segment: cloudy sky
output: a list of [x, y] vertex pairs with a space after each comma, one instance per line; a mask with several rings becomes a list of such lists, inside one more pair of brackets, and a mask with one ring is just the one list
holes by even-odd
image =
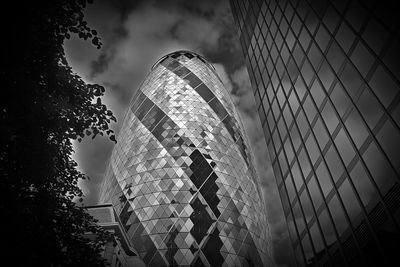
[[[91, 27], [97, 30], [103, 44], [102, 48], [98, 50], [88, 42], [73, 37], [64, 43], [68, 61], [75, 71], [88, 83], [99, 83], [107, 89], [103, 100], [117, 118], [117, 123], [111, 126], [118, 133], [127, 105], [153, 64], [163, 55], [178, 50], [190, 50], [201, 54], [213, 64], [232, 96], [241, 116], [252, 145], [253, 151], [257, 159], [257, 168], [264, 194], [273, 242], [276, 263], [280, 266], [292, 266], [293, 262], [281, 205], [270, 163], [248, 76], [228, 0], [176, 1], [171, 0], [155, 1], [113, 1], [99, 0], [85, 10], [86, 19]], [[97, 137], [94, 141], [89, 138], [80, 143], [75, 144], [75, 157], [81, 171], [87, 174], [91, 179], [80, 184], [86, 194], [85, 205], [95, 205], [98, 200], [98, 193], [113, 146], [106, 138]]]

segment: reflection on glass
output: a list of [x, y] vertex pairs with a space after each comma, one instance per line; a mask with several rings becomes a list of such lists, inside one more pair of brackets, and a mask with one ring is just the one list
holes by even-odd
[[331, 221], [328, 215], [328, 213], [326, 209], [324, 209], [320, 214], [318, 218], [319, 221], [324, 235], [325, 240], [328, 246], [335, 242], [336, 240], [336, 238], [333, 226]]
[[334, 141], [341, 157], [343, 160], [345, 165], [347, 166], [353, 158], [355, 156], [355, 152], [350, 142], [345, 133], [343, 128], [342, 128], [337, 135]]
[[318, 143], [321, 149], [322, 151], [329, 140], [329, 138], [325, 129], [320, 118], [318, 118], [313, 128], [314, 133], [316, 137]]
[[[316, 79], [315, 79], [310, 91], [315, 102], [318, 108], [321, 104], [325, 97], [325, 93], [324, 93], [320, 84], [318, 80]], [[324, 82], [324, 79], [323, 80]]]
[[318, 147], [314, 139], [313, 135], [309, 135], [309, 136], [306, 141], [306, 147], [309, 155], [311, 159], [312, 165], [314, 165], [318, 158], [320, 154], [320, 152], [318, 149]]
[[298, 153], [298, 158], [300, 166], [300, 167], [302, 170], [303, 174], [305, 178], [308, 176], [311, 171], [311, 166], [305, 152], [304, 148], [301, 148], [299, 155]]
[[319, 183], [321, 187], [323, 193], [325, 197], [327, 196], [332, 189], [333, 187], [330, 177], [330, 176], [324, 162], [322, 161], [321, 161], [316, 171], [316, 175], [318, 178]]
[[328, 51], [327, 58], [329, 62], [337, 74], [339, 70], [344, 61], [345, 58], [340, 48], [336, 42], [333, 42], [330, 47]]
[[361, 213], [361, 208], [359, 204], [356, 196], [350, 184], [348, 179], [345, 179], [345, 180], [339, 188], [338, 190], [351, 221], [353, 222], [356, 217]]
[[317, 184], [314, 176], [312, 176], [307, 186], [308, 186], [309, 192], [311, 196], [311, 198], [314, 204], [315, 210], [318, 210], [321, 205], [322, 205], [323, 199], [320, 191]]
[[348, 52], [354, 40], [355, 36], [351, 29], [349, 27], [346, 23], [342, 22], [342, 23], [336, 36], [336, 41], [337, 39], [339, 43], [345, 52], [346, 53]]
[[380, 144], [391, 162], [399, 174], [400, 172], [400, 134], [399, 132], [389, 120], [387, 120], [379, 132], [378, 131], [377, 137]]
[[354, 185], [365, 207], [366, 206], [367, 206], [377, 193], [370, 180], [368, 176], [360, 162], [358, 162], [351, 172], [350, 175]]
[[301, 187], [303, 184], [303, 179], [301, 175], [300, 169], [299, 169], [297, 161], [294, 161], [294, 163], [291, 170], [292, 171], [293, 179], [294, 179], [297, 190], [299, 191]]
[[295, 191], [294, 185], [293, 185], [290, 173], [289, 174], [286, 179], [285, 182], [285, 183], [287, 190], [289, 198], [289, 201], [292, 202], [296, 196]]
[[378, 149], [375, 143], [372, 142], [367, 149], [363, 155], [363, 159], [364, 159], [367, 166], [379, 188], [382, 194], [384, 194], [389, 190], [396, 180], [395, 174], [390, 166], [381, 153]]
[[305, 189], [300, 196], [300, 199], [307, 225], [309, 223], [314, 216], [314, 214], [311, 202], [306, 191]]
[[315, 38], [317, 43], [323, 52], [327, 47], [328, 43], [330, 39], [330, 36], [326, 29], [323, 25], [319, 25], [321, 26], [319, 27]]
[[301, 144], [301, 141], [299, 133], [296, 126], [294, 124], [290, 132], [290, 137], [292, 141], [295, 150], [296, 152]]
[[289, 163], [291, 163], [294, 157], [294, 153], [292, 147], [290, 143], [290, 140], [291, 139], [287, 138], [284, 146], [288, 160]]
[[314, 42], [311, 46], [310, 51], [309, 49], [308, 57], [311, 63], [315, 70], [316, 69], [317, 69], [321, 60], [322, 60], [322, 55], [317, 47], [315, 43]]
[[343, 117], [347, 109], [351, 103], [349, 99], [344, 92], [343, 89], [339, 83], [336, 83], [336, 84], [331, 94], [331, 100], [340, 116]]
[[339, 201], [337, 197], [337, 195], [334, 195], [328, 204], [329, 209], [331, 213], [339, 236], [341, 236], [347, 228], [348, 226], [347, 220], [345, 214]]
[[306, 99], [303, 106], [304, 108], [304, 110], [310, 123], [312, 122], [317, 113], [317, 109], [316, 111], [314, 104], [313, 104], [310, 96], [309, 94], [306, 98]]
[[393, 80], [381, 66], [380, 65], [374, 73], [369, 84], [374, 92], [375, 93], [386, 108], [389, 106], [392, 101], [394, 96], [399, 92], [399, 88]]
[[353, 62], [362, 75], [365, 77], [372, 66], [374, 62], [374, 58], [372, 56], [361, 42], [359, 42], [356, 47], [351, 56], [351, 58]]
[[311, 263], [313, 259], [314, 255], [310, 240], [308, 235], [305, 235], [303, 239], [302, 240], [302, 244], [303, 248], [307, 263]]
[[318, 227], [317, 223], [314, 223], [311, 228], [310, 230], [310, 234], [312, 238], [313, 242], [316, 252], [316, 253], [321, 252], [324, 248], [324, 246], [320, 231]]
[[357, 102], [357, 105], [363, 117], [366, 121], [370, 128], [371, 129], [373, 129], [381, 116], [383, 114], [382, 110], [375, 97], [373, 97], [369, 90], [365, 89]]
[[346, 121], [344, 123], [349, 132], [350, 135], [357, 147], [360, 148], [368, 136], [368, 131], [367, 131], [357, 110], [353, 109], [350, 114]]
[[335, 184], [344, 171], [344, 169], [342, 163], [341, 163], [337, 153], [334, 148], [335, 147], [331, 146], [325, 156], [328, 167], [330, 171], [335, 182]]
[[301, 234], [305, 228], [304, 218], [301, 212], [300, 206], [298, 200], [295, 205], [293, 207], [293, 211], [296, 222], [297, 227], [299, 232], [299, 234]]
[[295, 226], [292, 214], [290, 212], [287, 217], [287, 222], [290, 236], [294, 242], [298, 237], [297, 236], [297, 235]]
[[338, 118], [337, 118], [332, 106], [328, 100], [322, 112], [322, 116], [324, 121], [328, 128], [328, 129], [332, 135], [333, 132], [336, 128], [339, 122]]
[[300, 132], [303, 138], [304, 138], [309, 128], [308, 125], [307, 121], [303, 112], [304, 111], [300, 111], [300, 112], [297, 117], [297, 121]]

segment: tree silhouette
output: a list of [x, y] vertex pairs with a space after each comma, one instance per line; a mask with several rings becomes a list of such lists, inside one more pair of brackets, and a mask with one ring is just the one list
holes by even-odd
[[[116, 140], [108, 124], [116, 119], [99, 98], [104, 94], [104, 87], [94, 84], [88, 85], [77, 75], [73, 73], [66, 60], [62, 43], [73, 34], [91, 42], [99, 49], [101, 44], [96, 32], [89, 27], [84, 19], [83, 10], [86, 6], [87, 0], [56, 0], [54, 1], [10, 1], [4, 12], [10, 14], [1, 16], [3, 28], [1, 67], [0, 119], [1, 125], [0, 138], [0, 171], [1, 175], [0, 188], [0, 210], [2, 218], [2, 254], [16, 265], [27, 266], [98, 266], [105, 265], [100, 255], [102, 246], [107, 240], [107, 235], [79, 205], [75, 204], [72, 200], [83, 195], [77, 184], [78, 180], [88, 178], [76, 169], [77, 164], [71, 157], [73, 150], [71, 141], [75, 139], [81, 140], [85, 136], [107, 135], [112, 141]], [[97, 239], [90, 241], [83, 236], [88, 232], [95, 234]]]

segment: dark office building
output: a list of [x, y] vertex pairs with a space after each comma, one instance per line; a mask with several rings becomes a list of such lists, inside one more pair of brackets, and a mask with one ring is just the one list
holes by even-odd
[[349, 1], [337, 0], [293, 1], [231, 0], [231, 6], [239, 31], [240, 39], [279, 190], [290, 235], [298, 266], [386, 266], [385, 261], [398, 258], [400, 211], [400, 188], [399, 184], [400, 164], [400, 66], [399, 18], [395, 6], [390, 6], [388, 1]]

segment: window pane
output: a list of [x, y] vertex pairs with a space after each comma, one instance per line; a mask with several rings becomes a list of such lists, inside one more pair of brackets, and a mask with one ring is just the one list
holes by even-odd
[[355, 98], [354, 97], [360, 89], [361, 82], [361, 78], [360, 76], [355, 69], [350, 63], [347, 63], [343, 71], [340, 76], [340, 79], [351, 98]]
[[342, 174], [344, 170], [344, 169], [341, 162], [340, 161], [338, 155], [334, 149], [333, 146], [331, 146], [326, 154], [326, 161], [329, 169], [335, 182], [339, 179]]
[[377, 136], [378, 139], [380, 144], [391, 162], [396, 170], [400, 173], [400, 136], [399, 132], [393, 125], [389, 120], [387, 120], [382, 128], [379, 132]]
[[346, 134], [342, 128], [337, 135], [334, 141], [338, 149], [340, 155], [343, 160], [345, 165], [347, 166], [353, 158], [355, 156], [355, 152]]
[[309, 128], [308, 129], [308, 124], [303, 112], [302, 111], [298, 114], [297, 118], [297, 122], [300, 132], [304, 139], [306, 133]]
[[316, 38], [315, 38], [322, 51], [324, 51], [326, 48], [328, 44], [330, 39], [330, 35], [329, 34], [323, 25], [321, 24], [316, 35]]
[[379, 188], [383, 195], [389, 190], [396, 180], [396, 176], [392, 169], [382, 154], [378, 149], [375, 143], [372, 142], [369, 147], [363, 155], [363, 159], [364, 159], [367, 166]]
[[300, 207], [299, 202], [296, 202], [296, 203], [293, 208], [294, 215], [297, 227], [298, 227], [299, 234], [301, 234], [305, 228], [305, 225], [303, 215], [302, 215]]
[[292, 130], [291, 128], [290, 134], [295, 151], [297, 151], [301, 143], [301, 141], [298, 130], [297, 129], [296, 125], [293, 125]]
[[348, 225], [345, 215], [338, 199], [336, 195], [335, 194], [329, 203], [328, 202], [329, 209], [331, 213], [339, 236], [341, 236], [346, 229], [347, 229]]
[[290, 139], [288, 138], [287, 138], [284, 146], [285, 150], [288, 160], [289, 164], [291, 163], [294, 157], [294, 153], [292, 147], [290, 143]]
[[306, 144], [307, 150], [311, 159], [312, 165], [314, 165], [320, 154], [318, 148], [318, 147], [315, 141], [313, 136], [311, 135], [310, 134], [306, 142]]
[[308, 119], [310, 123], [312, 122], [317, 113], [317, 109], [316, 111], [314, 104], [312, 103], [310, 95], [309, 94], [306, 98], [306, 99], [303, 106]]
[[313, 202], [316, 210], [322, 205], [323, 199], [322, 197], [319, 189], [316, 182], [315, 177], [312, 177], [308, 184], [308, 188]]
[[316, 175], [321, 187], [323, 193], [325, 197], [327, 196], [333, 187], [330, 177], [330, 176], [324, 162], [322, 161], [319, 165], [316, 171]]
[[350, 100], [346, 94], [345, 93], [342, 87], [339, 83], [336, 83], [336, 84], [331, 94], [331, 98], [332, 102], [340, 116], [343, 117], [343, 116], [350, 105], [351, 104]]
[[354, 40], [355, 36], [351, 29], [347, 26], [347, 24], [343, 21], [336, 36], [337, 39], [339, 43], [346, 53], [347, 53]]
[[283, 113], [286, 123], [288, 126], [289, 127], [290, 127], [293, 120], [293, 118], [290, 112], [289, 106], [287, 104], [284, 109]]
[[361, 208], [356, 197], [354, 192], [350, 185], [350, 184], [347, 178], [338, 189], [340, 190], [338, 190], [351, 221], [353, 222], [353, 221], [361, 212]]
[[322, 54], [320, 52], [315, 43], [313, 43], [309, 51], [308, 56], [309, 59], [311, 63], [315, 70], [316, 69], [317, 69], [322, 58]]
[[350, 174], [351, 178], [364, 206], [367, 206], [377, 193], [361, 163], [359, 162], [358, 162]]
[[324, 87], [326, 91], [329, 91], [333, 81], [334, 81], [335, 77], [333, 72], [326, 61], [324, 61], [324, 62], [321, 67], [321, 68], [318, 73], [319, 76]]
[[291, 213], [289, 213], [287, 219], [288, 227], [290, 236], [293, 242], [295, 242], [298, 237], [297, 235], [295, 226], [293, 218]]
[[360, 112], [366, 121], [370, 128], [371, 129], [373, 129], [381, 116], [382, 116], [383, 113], [381, 108], [377, 101], [377, 99], [368, 91], [370, 90], [365, 89], [359, 99], [357, 103], [358, 108], [360, 109]]
[[293, 114], [296, 114], [299, 107], [299, 103], [294, 92], [294, 90], [292, 90], [292, 92], [289, 98], [289, 102], [293, 112]]
[[294, 199], [296, 195], [295, 193], [295, 189], [292, 182], [290, 174], [289, 174], [285, 181], [286, 186], [290, 202], [291, 203]]
[[324, 100], [325, 94], [318, 80], [316, 78], [312, 86], [311, 87], [311, 93], [315, 102], [318, 108], [321, 105], [323, 100]]
[[308, 235], [305, 235], [303, 239], [302, 240], [302, 244], [304, 251], [307, 263], [311, 263], [313, 260], [314, 256], [310, 240]]
[[328, 101], [325, 106], [322, 112], [322, 116], [327, 126], [327, 127], [331, 134], [333, 133], [339, 123], [339, 121], [329, 101]]
[[304, 64], [301, 70], [301, 73], [304, 78], [306, 85], [309, 85], [311, 80], [314, 75], [314, 73], [310, 64], [308, 61], [309, 60], [305, 60]]
[[288, 214], [290, 210], [290, 208], [287, 195], [285, 189], [285, 188], [283, 185], [280, 190], [279, 189], [282, 202], [283, 210], [284, 210], [284, 214]]
[[294, 161], [294, 164], [291, 170], [292, 172], [293, 179], [294, 179], [297, 190], [298, 192], [303, 184], [304, 184], [302, 176], [299, 168], [298, 165], [297, 161]]
[[311, 202], [307, 194], [306, 190], [304, 190], [301, 195], [300, 198], [301, 203], [304, 213], [307, 223], [308, 224], [314, 216], [314, 214]]
[[319, 232], [318, 225], [315, 223], [314, 223], [310, 230], [310, 232], [313, 242], [316, 252], [316, 253], [321, 252], [324, 248], [324, 246], [320, 231]]
[[283, 175], [285, 175], [288, 169], [288, 167], [286, 159], [284, 155], [284, 151], [282, 149], [278, 157], [279, 161], [282, 171]]
[[361, 42], [359, 42], [351, 56], [351, 58], [353, 62], [362, 75], [365, 77], [372, 66], [374, 60], [373, 56], [372, 56]]
[[368, 45], [374, 50], [376, 54], [379, 54], [383, 46], [386, 42], [385, 43], [387, 36], [387, 31], [382, 27], [378, 21], [372, 18], [371, 18], [363, 34], [363, 38], [367, 41]]
[[298, 156], [300, 167], [302, 170], [304, 176], [306, 179], [311, 170], [311, 167], [308, 159], [305, 153], [304, 147], [303, 149], [302, 147]]
[[296, 82], [295, 85], [295, 90], [297, 93], [300, 100], [300, 101], [302, 100], [304, 95], [306, 91], [307, 90], [305, 85], [302, 79], [299, 77]]
[[320, 118], [319, 117], [316, 123], [313, 128], [318, 143], [321, 149], [322, 150], [323, 150], [329, 139], [329, 138], [325, 129], [322, 123]]
[[366, 139], [368, 135], [368, 131], [366, 129], [358, 112], [356, 109], [353, 109], [346, 121], [344, 123], [352, 139], [359, 149]]
[[344, 61], [345, 58], [337, 43], [335, 42], [333, 42], [330, 47], [327, 56], [328, 60], [333, 68], [336, 72], [336, 74], [339, 70]]
[[328, 246], [335, 242], [336, 240], [336, 238], [334, 230], [333, 225], [328, 215], [328, 214], [327, 210], [324, 209], [319, 216], [319, 218], [318, 218], [323, 232], [325, 240]]
[[372, 77], [370, 84], [371, 87], [380, 100], [381, 100], [385, 107], [388, 107], [389, 105], [393, 99], [396, 93], [398, 93], [399, 89], [398, 87], [392, 79], [380, 65]]

